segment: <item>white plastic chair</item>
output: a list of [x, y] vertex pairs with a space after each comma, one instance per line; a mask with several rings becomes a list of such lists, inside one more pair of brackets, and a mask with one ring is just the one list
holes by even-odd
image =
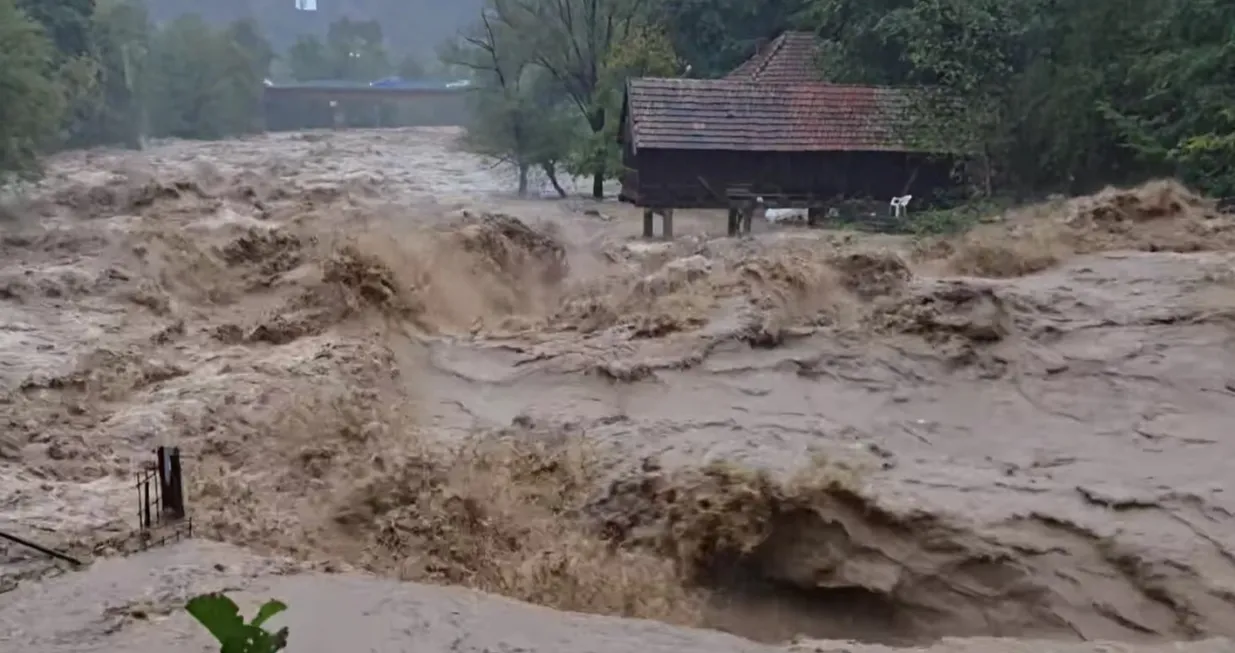
[[904, 195], [906, 196], [893, 197], [890, 202], [894, 218], [895, 217], [901, 217], [907, 213], [907, 207], [913, 195]]

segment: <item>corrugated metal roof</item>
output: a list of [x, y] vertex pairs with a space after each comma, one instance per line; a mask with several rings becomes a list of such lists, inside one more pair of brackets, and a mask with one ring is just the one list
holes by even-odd
[[639, 78], [628, 80], [626, 109], [636, 148], [750, 151], [915, 151], [903, 139], [907, 113], [907, 95], [896, 89], [810, 82], [781, 85], [723, 79], [717, 80]]
[[729, 74], [725, 79], [773, 84], [791, 84], [824, 81], [818, 64], [819, 43], [814, 34], [807, 32], [784, 32], [771, 42], [762, 47], [749, 59]]

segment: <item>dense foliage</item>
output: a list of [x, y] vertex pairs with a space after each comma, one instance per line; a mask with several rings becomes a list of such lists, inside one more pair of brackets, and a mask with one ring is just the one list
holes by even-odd
[[[963, 172], [973, 194], [1026, 197], [1055, 192], [1081, 192], [1156, 175], [1173, 175], [1218, 196], [1235, 196], [1235, 3], [1222, 0], [1100, 0], [1083, 3], [1029, 0], [485, 0], [473, 23], [447, 42], [440, 53], [448, 71], [473, 79], [468, 147], [517, 168], [526, 191], [528, 170], [541, 170], [555, 183], [560, 170], [592, 177], [594, 194], [621, 171], [615, 139], [624, 83], [630, 75], [715, 76], [724, 74], [785, 28], [814, 32], [823, 44], [818, 64], [824, 78], [839, 82], [935, 88], [915, 109], [915, 127], [942, 144], [974, 154]], [[201, 8], [207, 17], [185, 16], [155, 26], [139, 0], [0, 0], [0, 170], [21, 173], [35, 170], [39, 154], [58, 148], [110, 143], [138, 147], [145, 137], [218, 138], [261, 129], [260, 85], [265, 78], [366, 80], [392, 75], [421, 76], [427, 67], [382, 31], [398, 22], [383, 14], [332, 15], [328, 26], [307, 23], [303, 12], [254, 11], [259, 21], [221, 22], [219, 17], [245, 4], [226, 0]], [[266, 37], [276, 31], [288, 46], [278, 57]], [[165, 13], [171, 0], [148, 0]], [[354, 112], [381, 121], [380, 111]]]
[[[689, 76], [722, 76], [754, 52], [758, 44], [787, 28], [817, 33], [823, 45], [819, 63], [824, 80], [935, 89], [918, 103], [913, 122], [915, 132], [948, 148], [974, 154], [963, 172], [973, 194], [1028, 197], [1054, 192], [1086, 192], [1106, 184], [1130, 182], [1156, 175], [1173, 175], [1221, 197], [1235, 195], [1235, 4], [1218, 0], [1097, 0], [1084, 4], [1048, 0], [776, 0], [488, 0], [486, 20], [508, 26], [522, 45], [507, 45], [505, 51], [531, 52], [529, 66], [557, 80], [560, 102], [577, 107], [586, 126], [556, 157], [581, 163], [575, 170], [613, 176], [612, 105], [598, 94], [600, 74], [622, 51], [639, 52], [643, 60], [622, 69], [621, 74], [671, 74], [680, 65]], [[535, 26], [521, 26], [517, 12], [538, 17]], [[488, 47], [473, 36], [461, 44], [477, 51]], [[511, 150], [517, 145], [487, 138], [487, 144]], [[658, 39], [656, 46], [638, 42], [651, 36]], [[572, 22], [555, 19], [556, 14], [570, 15]], [[633, 16], [628, 24], [614, 17]]]
[[0, 110], [6, 114], [0, 122], [0, 169], [13, 173], [28, 173], [36, 170], [36, 153], [64, 147], [116, 144], [139, 148], [144, 137], [175, 136], [191, 138], [218, 138], [260, 129], [260, 85], [272, 58], [259, 29], [243, 21], [221, 29], [208, 26], [195, 16], [186, 16], [159, 28], [152, 27], [142, 3], [131, 0], [0, 0], [0, 74], [8, 77]]
[[840, 81], [935, 85], [961, 100], [962, 115], [938, 120], [939, 137], [972, 139], [979, 147], [986, 166], [984, 181], [1019, 195], [1051, 191], [1084, 192], [1109, 183], [1128, 182], [1151, 175], [1176, 175], [1216, 195], [1235, 195], [1232, 107], [1235, 102], [1235, 3], [1218, 0], [1099, 0], [1075, 4], [1049, 0], [813, 0], [799, 20], [826, 40], [825, 73]]
[[[425, 67], [411, 56], [392, 63], [378, 22], [337, 19], [326, 31], [324, 40], [305, 34], [282, 56], [278, 56], [258, 22], [244, 18], [219, 27], [194, 13], [157, 25], [141, 0], [0, 0], [0, 171], [5, 177], [36, 174], [40, 155], [62, 148], [113, 145], [140, 148], [146, 139], [164, 137], [216, 139], [263, 130], [262, 86], [270, 76], [304, 80], [340, 79], [366, 82], [393, 74], [414, 77], [426, 75]], [[371, 104], [352, 108], [347, 124], [373, 119], [375, 109], [393, 112]], [[330, 124], [330, 107], [309, 107], [326, 112], [325, 124]]]
[[[457, 42], [448, 45], [442, 59], [471, 72], [479, 86], [469, 140], [480, 153], [493, 155], [495, 149], [520, 168], [521, 190], [525, 190], [526, 166], [547, 160], [565, 162], [572, 173], [593, 177], [592, 196], [602, 197], [604, 180], [618, 175], [616, 132], [625, 78], [642, 75], [676, 76], [680, 64], [662, 25], [655, 23], [644, 0], [489, 0], [473, 30], [463, 32]], [[536, 133], [529, 136], [527, 122], [536, 116]], [[493, 116], [501, 116], [502, 128], [493, 123]]]
[[63, 108], [63, 95], [54, 78], [55, 71], [54, 50], [39, 24], [22, 13], [12, 0], [0, 0], [0, 90], [0, 165], [0, 171], [23, 173], [35, 170], [39, 152], [56, 137]]

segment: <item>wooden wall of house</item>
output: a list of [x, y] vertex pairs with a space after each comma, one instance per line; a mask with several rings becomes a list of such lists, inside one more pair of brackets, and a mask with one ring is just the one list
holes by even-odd
[[879, 152], [751, 152], [696, 150], [661, 150], [641, 149], [636, 153], [626, 150], [624, 158], [628, 169], [623, 178], [622, 198], [639, 206], [654, 208], [723, 208], [727, 206], [726, 188], [748, 186], [753, 193], [770, 199], [779, 195], [793, 196], [800, 204], [809, 200], [824, 201], [842, 198], [870, 198], [884, 201], [907, 193], [923, 200], [955, 185], [950, 175], [952, 163], [919, 155]]

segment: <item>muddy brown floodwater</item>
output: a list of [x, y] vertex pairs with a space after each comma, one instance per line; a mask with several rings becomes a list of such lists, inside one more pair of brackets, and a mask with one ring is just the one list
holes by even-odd
[[[753, 238], [725, 239], [719, 215], [685, 211], [673, 243], [640, 242], [635, 211], [612, 203], [511, 199], [506, 177], [453, 148], [454, 131], [421, 129], [280, 135], [208, 144], [163, 142], [142, 153], [78, 152], [53, 161], [47, 182], [6, 206], [0, 248], [0, 528], [95, 560], [88, 569], [70, 572], [18, 547], [0, 548], [0, 638], [34, 651], [209, 650], [178, 608], [193, 593], [228, 588], [249, 603], [273, 594], [291, 603], [292, 650], [866, 650], [910, 645], [950, 652], [1161, 650], [1228, 651], [1235, 629], [1235, 502], [1225, 482], [1235, 449], [1228, 418], [1235, 413], [1235, 219], [1169, 180], [1026, 209], [955, 238], [927, 241], [762, 225]], [[196, 540], [136, 555], [133, 475], [161, 443], [183, 449]]]

